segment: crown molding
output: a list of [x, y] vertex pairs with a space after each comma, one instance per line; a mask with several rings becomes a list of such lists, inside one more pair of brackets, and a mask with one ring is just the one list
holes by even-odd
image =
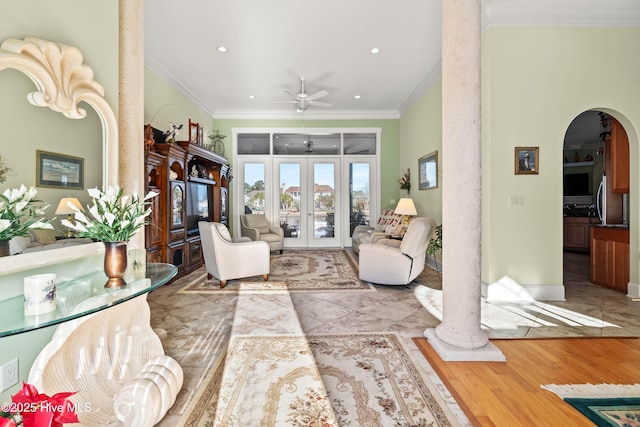
[[171, 86], [180, 92], [200, 108], [210, 115], [212, 116], [213, 113], [208, 105], [195, 94], [182, 84], [180, 80], [174, 75], [156, 59], [151, 55], [145, 53], [144, 59], [145, 65], [157, 74]]
[[506, 26], [574, 26], [597, 27], [640, 27], [640, 2], [636, 0], [561, 0], [483, 0], [483, 20], [485, 25]]
[[263, 120], [367, 120], [373, 120], [396, 119], [400, 119], [400, 112], [396, 110], [332, 110], [324, 111], [318, 110], [301, 112], [277, 110], [216, 110], [213, 115], [213, 119], [240, 119]]

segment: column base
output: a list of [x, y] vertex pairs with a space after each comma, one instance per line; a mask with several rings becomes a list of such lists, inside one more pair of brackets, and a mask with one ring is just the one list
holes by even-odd
[[465, 349], [451, 345], [441, 340], [437, 335], [434, 328], [428, 328], [424, 333], [424, 335], [437, 353], [445, 361], [492, 361], [501, 362], [506, 361], [506, 357], [495, 345], [490, 342], [481, 348], [471, 349]]

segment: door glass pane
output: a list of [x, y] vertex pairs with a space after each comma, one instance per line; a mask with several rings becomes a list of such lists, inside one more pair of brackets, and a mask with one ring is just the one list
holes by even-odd
[[313, 199], [314, 209], [314, 238], [334, 238], [335, 213], [334, 209], [335, 205], [335, 167], [333, 163], [314, 163], [313, 175], [314, 195]]
[[238, 134], [237, 140], [238, 148], [238, 155], [247, 154], [264, 154], [268, 155], [270, 151], [270, 138], [269, 134]]
[[369, 225], [370, 213], [370, 181], [370, 167], [369, 163], [351, 163], [349, 167], [349, 183], [350, 193], [349, 197], [350, 211], [350, 238], [353, 234], [353, 230], [359, 225]]
[[372, 155], [376, 154], [376, 133], [344, 133], [344, 150], [343, 154], [348, 155]]
[[274, 134], [273, 144], [274, 154], [283, 155], [335, 155], [340, 153], [340, 134], [309, 135], [307, 134]]
[[280, 178], [279, 186], [280, 190], [280, 224], [284, 231], [284, 236], [288, 239], [301, 237], [300, 218], [301, 187], [300, 184], [301, 168], [299, 163], [281, 163], [279, 176]]
[[244, 213], [255, 213], [264, 214], [265, 208], [265, 167], [263, 163], [245, 163], [244, 168], [244, 200], [245, 204], [244, 209]]

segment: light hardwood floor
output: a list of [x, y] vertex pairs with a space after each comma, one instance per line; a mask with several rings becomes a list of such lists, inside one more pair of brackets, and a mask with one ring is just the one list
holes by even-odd
[[[540, 387], [546, 384], [575, 384], [592, 383], [632, 384], [640, 382], [640, 339], [623, 335], [622, 330], [633, 333], [634, 328], [612, 327], [602, 329], [617, 337], [594, 337], [544, 338], [537, 334], [527, 334], [528, 338], [520, 339], [491, 339], [507, 358], [507, 362], [443, 362], [425, 338], [415, 338], [414, 342], [452, 394], [474, 426], [594, 426], [589, 420], [556, 395]], [[589, 262], [588, 255], [565, 253], [564, 284], [569, 285], [566, 299], [574, 301], [571, 308], [580, 307], [575, 303], [584, 300], [584, 313], [594, 313], [597, 308], [596, 303], [604, 301], [612, 292], [589, 283]], [[627, 304], [636, 308], [627, 311], [606, 301], [603, 305], [601, 320], [630, 319], [629, 315], [637, 312], [638, 304], [620, 295], [617, 304]]]
[[491, 340], [507, 358], [507, 362], [443, 362], [424, 337], [414, 341], [461, 407], [474, 426], [594, 426], [589, 420], [554, 394], [541, 388], [544, 384], [575, 384], [592, 383], [634, 384], [640, 381], [640, 338], [562, 338], [538, 339], [501, 339]]

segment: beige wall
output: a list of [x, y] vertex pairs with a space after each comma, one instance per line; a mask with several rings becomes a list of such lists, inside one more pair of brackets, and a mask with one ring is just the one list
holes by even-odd
[[[482, 49], [482, 161], [483, 175], [482, 280], [490, 284], [506, 275], [525, 285], [562, 285], [562, 244], [563, 240], [562, 213], [563, 141], [566, 130], [576, 116], [590, 108], [611, 112], [624, 125], [630, 140], [631, 168], [631, 283], [638, 283], [640, 209], [638, 193], [639, 166], [638, 131], [640, 124], [640, 56], [636, 53], [640, 40], [640, 29], [570, 28], [500, 28], [492, 27], [483, 32]], [[404, 114], [401, 120], [401, 167], [413, 166], [418, 157], [441, 147], [441, 90], [439, 81]], [[538, 175], [514, 175], [514, 148], [518, 146], [540, 146], [540, 166]], [[427, 199], [434, 190], [411, 192], [418, 206], [430, 215], [441, 215], [440, 187], [437, 200]], [[524, 205], [508, 206], [510, 196], [522, 197]], [[417, 186], [417, 175], [412, 177], [412, 187]], [[446, 251], [446, 229], [443, 246]]]

